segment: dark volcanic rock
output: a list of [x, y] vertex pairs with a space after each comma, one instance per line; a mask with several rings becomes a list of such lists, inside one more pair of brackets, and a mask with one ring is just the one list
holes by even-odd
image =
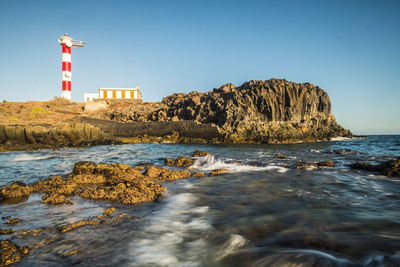
[[167, 118], [177, 118], [181, 120], [194, 120], [205, 123], [213, 123], [218, 125], [220, 133], [224, 135], [224, 141], [233, 142], [254, 142], [277, 143], [287, 143], [295, 141], [305, 141], [326, 140], [338, 136], [346, 136], [351, 137], [352, 133], [338, 125], [331, 111], [331, 105], [328, 94], [318, 87], [308, 83], [299, 84], [280, 79], [273, 79], [265, 81], [249, 81], [238, 87], [230, 83], [210, 92], [204, 93], [193, 92], [188, 94], [174, 94], [163, 99], [163, 103], [167, 106]]
[[196, 150], [195, 152], [194, 150], [193, 157], [204, 157], [210, 155], [210, 153], [204, 151]]
[[357, 162], [348, 166], [353, 169], [357, 169], [369, 171], [373, 172], [377, 172], [384, 175], [392, 177], [400, 177], [400, 158], [396, 159], [398, 160], [390, 160], [381, 164], [377, 165], [373, 165], [369, 163], [361, 162]]
[[20, 219], [21, 218], [14, 218], [12, 219], [11, 219], [4, 224], [15, 224], [24, 220]]
[[[267, 81], [257, 80], [249, 81], [236, 88], [233, 84], [227, 84], [206, 93], [192, 92], [188, 94], [178, 93], [164, 98], [161, 103], [134, 108], [134, 114], [132, 114], [132, 107], [122, 106], [116, 112], [110, 111], [100, 117], [119, 122], [135, 122], [130, 129], [129, 124], [113, 125], [112, 128], [120, 128], [117, 133], [122, 135], [122, 128], [129, 129], [130, 136], [150, 135], [164, 137], [167, 133], [166, 128], [169, 132], [174, 131], [179, 133], [178, 142], [183, 142], [183, 136], [194, 138], [203, 138], [208, 141], [219, 142], [292, 143], [298, 141], [305, 141], [328, 140], [333, 137], [343, 136], [352, 137], [352, 133], [338, 125], [331, 111], [331, 104], [328, 94], [317, 86], [307, 83], [300, 84], [280, 79], [272, 79]], [[203, 126], [204, 133], [199, 135], [200, 127], [197, 123]], [[181, 124], [184, 122], [194, 122], [192, 126]], [[95, 121], [91, 121], [97, 125]]]
[[332, 161], [328, 160], [320, 162], [319, 162], [316, 164], [320, 167], [334, 167], [335, 165]]

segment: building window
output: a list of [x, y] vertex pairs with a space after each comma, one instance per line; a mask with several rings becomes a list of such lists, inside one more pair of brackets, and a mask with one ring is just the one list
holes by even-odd
[[107, 93], [107, 98], [108, 98], [112, 99], [113, 97], [113, 91], [106, 91]]

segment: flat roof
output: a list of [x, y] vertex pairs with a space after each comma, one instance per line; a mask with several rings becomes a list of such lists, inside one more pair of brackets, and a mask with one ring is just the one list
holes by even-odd
[[138, 90], [139, 88], [140, 87], [137, 87], [133, 88], [99, 88], [101, 91], [101, 89], [114, 90]]

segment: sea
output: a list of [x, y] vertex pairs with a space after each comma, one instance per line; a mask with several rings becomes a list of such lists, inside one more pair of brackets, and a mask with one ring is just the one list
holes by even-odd
[[[96, 163], [120, 163], [132, 165], [150, 164], [164, 166], [164, 159], [168, 157], [189, 156], [196, 150], [208, 151], [212, 156], [197, 158], [193, 169], [205, 172], [220, 168], [227, 168], [228, 172], [222, 175], [163, 182], [168, 192], [155, 202], [127, 206], [117, 202], [87, 200], [74, 195], [71, 205], [46, 205], [39, 194], [31, 194], [29, 198], [19, 202], [0, 203], [1, 229], [11, 228], [4, 223], [7, 216], [24, 220], [12, 226], [16, 230], [44, 229], [41, 233], [34, 235], [16, 235], [13, 241], [19, 245], [27, 245], [35, 248], [15, 266], [257, 266], [400, 266], [400, 179], [363, 171], [351, 170], [348, 165], [358, 161], [376, 164], [400, 157], [400, 136], [376, 135], [365, 138], [337, 139], [328, 142], [302, 143], [288, 145], [202, 144], [131, 144], [48, 150], [0, 153], [0, 186], [5, 186], [15, 181], [31, 184], [55, 175], [67, 176], [77, 161], [92, 161]], [[132, 218], [117, 222], [85, 226], [66, 233], [57, 232], [57, 227], [102, 214], [105, 208], [116, 207], [115, 216], [125, 213]], [[295, 169], [300, 162], [314, 163], [330, 159], [335, 163], [335, 167]], [[8, 239], [13, 235], [1, 235], [0, 239]], [[287, 158], [274, 158], [277, 153]]]

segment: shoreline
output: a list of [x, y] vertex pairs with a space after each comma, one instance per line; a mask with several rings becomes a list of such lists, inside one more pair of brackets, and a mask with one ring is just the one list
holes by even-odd
[[207, 92], [176, 93], [166, 97], [160, 102], [148, 102], [116, 100], [97, 100], [97, 102], [77, 103], [59, 98], [44, 102], [32, 102], [18, 103], [6, 102], [0, 104], [0, 145], [3, 150], [20, 150], [57, 147], [76, 147], [107, 144], [144, 142], [196, 143], [291, 144], [301, 142], [326, 141], [354, 136], [351, 132], [338, 124], [331, 110], [331, 104], [328, 94], [319, 87], [309, 83], [296, 83], [281, 79], [252, 80], [237, 87], [232, 84], [227, 84]]

